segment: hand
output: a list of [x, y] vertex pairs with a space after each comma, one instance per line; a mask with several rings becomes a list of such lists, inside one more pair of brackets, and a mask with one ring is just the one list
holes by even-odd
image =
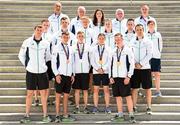
[[135, 63], [135, 68], [137, 69], [141, 69], [142, 67], [143, 66], [139, 63]]
[[124, 85], [128, 85], [130, 81], [130, 78], [128, 77], [127, 76], [124, 80]]
[[100, 74], [103, 74], [104, 72], [102, 69], [103, 68], [101, 68], [96, 71]]
[[71, 84], [73, 84], [75, 80], [75, 77], [73, 76], [71, 76]]
[[61, 83], [61, 79], [62, 79], [60, 75], [57, 75], [56, 77], [56, 81], [59, 85]]
[[110, 78], [110, 84], [114, 84], [115, 82], [113, 78]]

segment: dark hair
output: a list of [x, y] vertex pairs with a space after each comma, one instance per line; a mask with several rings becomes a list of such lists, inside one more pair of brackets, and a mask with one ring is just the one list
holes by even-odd
[[102, 36], [106, 38], [104, 33], [99, 33], [98, 35], [98, 39], [101, 35]]
[[135, 26], [135, 30], [137, 27], [142, 27], [144, 31], [144, 28], [142, 24], [138, 24]]
[[154, 23], [155, 25], [155, 22], [153, 20], [149, 20], [147, 23], [148, 26], [150, 23]]
[[69, 18], [65, 17], [63, 17], [62, 16], [61, 21], [63, 20], [67, 20]]
[[133, 21], [134, 23], [134, 19], [130, 18], [127, 20], [127, 23], [131, 21]]
[[62, 32], [62, 34], [60, 35], [64, 35], [69, 36], [69, 32]]
[[96, 9], [93, 16], [93, 23], [96, 27], [98, 24], [98, 23], [96, 15], [96, 14], [99, 10], [102, 14], [101, 24], [99, 25], [104, 26], [104, 22], [105, 18], [104, 17], [104, 13], [102, 9]]
[[123, 37], [124, 36], [120, 33], [116, 33], [114, 36], [114, 37], [119, 36]]
[[41, 23], [48, 22], [50, 21], [47, 19], [43, 19], [41, 22]]

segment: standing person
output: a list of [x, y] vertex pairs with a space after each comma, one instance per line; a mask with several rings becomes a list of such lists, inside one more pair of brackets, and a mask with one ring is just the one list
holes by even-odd
[[[82, 24], [81, 18], [86, 15], [86, 10], [84, 6], [79, 6], [77, 10], [77, 17], [73, 18], [70, 23], [70, 30], [74, 35], [77, 34], [78, 30], [79, 29], [83, 27]], [[92, 21], [89, 19], [90, 22], [88, 27], [90, 27], [91, 29], [92, 25]]]
[[47, 98], [46, 94], [48, 87], [49, 89], [48, 77], [46, 72], [47, 70], [46, 62], [50, 60], [50, 51], [49, 46], [50, 46], [49, 42], [46, 41], [42, 39], [42, 36], [43, 30], [41, 25], [37, 25], [34, 29], [34, 35], [31, 37], [25, 40], [23, 43], [18, 56], [21, 62], [25, 67], [27, 72], [26, 73], [26, 87], [27, 91], [26, 102], [26, 113], [23, 119], [20, 120], [21, 123], [28, 123], [31, 121], [30, 118], [30, 111], [32, 103], [32, 99], [34, 91], [35, 90], [39, 90], [41, 97], [42, 106], [43, 112], [43, 117], [42, 121], [43, 123], [47, 123], [51, 122], [51, 118], [48, 116], [47, 111]]
[[148, 38], [152, 41], [153, 45], [153, 53], [151, 61], [151, 69], [152, 75], [155, 79], [156, 92], [155, 95], [157, 97], [161, 97], [162, 95], [160, 89], [160, 79], [161, 63], [161, 54], [163, 45], [162, 40], [161, 34], [159, 32], [155, 31], [155, 24], [154, 20], [150, 20], [147, 22], [148, 28], [148, 33], [146, 34]]
[[122, 98], [125, 97], [126, 99], [128, 109], [129, 113], [130, 122], [134, 123], [136, 122], [134, 117], [133, 110], [133, 104], [131, 96], [131, 88], [130, 79], [133, 74], [134, 68], [134, 56], [132, 51], [128, 46], [124, 44], [123, 37], [120, 33], [116, 33], [114, 37], [115, 37], [116, 48], [113, 51], [110, 57], [109, 69], [110, 84], [111, 82], [112, 86], [113, 95], [116, 99], [117, 106], [118, 112], [112, 120], [119, 121], [120, 121], [124, 120], [123, 115], [123, 109], [122, 102], [123, 104]]
[[149, 16], [149, 9], [148, 5], [144, 4], [146, 5], [142, 5], [141, 8], [141, 16], [137, 17], [135, 20], [135, 25], [139, 24], [143, 25], [144, 29], [144, 33], [147, 33], [148, 29], [147, 24], [148, 20], [151, 20], [149, 19], [154, 20], [155, 24], [155, 31], [157, 31], [157, 24], [155, 18], [151, 16]]
[[62, 13], [62, 4], [58, 1], [56, 2], [55, 3], [53, 8], [54, 12], [51, 16], [50, 15], [48, 19], [50, 23], [50, 32], [53, 34], [60, 30], [60, 22], [62, 17], [67, 17], [68, 19], [70, 18], [66, 15]]
[[137, 106], [136, 108], [137, 100], [137, 92], [140, 87], [141, 83], [142, 84], [142, 88], [145, 89], [146, 93], [147, 108], [146, 112], [147, 114], [151, 114], [152, 113], [151, 106], [151, 98], [152, 94], [151, 92], [152, 84], [152, 80], [150, 66], [150, 62], [149, 64], [151, 57], [152, 59], [152, 43], [144, 34], [144, 30], [143, 25], [139, 24], [135, 26], [136, 38], [131, 41], [131, 46], [133, 50], [135, 59], [135, 68], [133, 76], [131, 78], [132, 97], [133, 100], [134, 112], [137, 112]]
[[90, 47], [86, 42], [85, 44], [84, 37], [84, 32], [80, 31], [78, 31], [77, 36], [77, 44], [73, 46], [74, 63], [75, 77], [75, 81], [72, 87], [74, 90], [75, 88], [75, 100], [76, 106], [73, 112], [75, 114], [81, 113], [80, 112], [80, 108], [79, 104], [80, 98], [80, 92], [82, 89], [83, 93], [84, 104], [84, 108], [83, 112], [86, 114], [88, 114], [90, 113], [87, 107], [88, 102], [88, 98], [89, 80], [89, 71], [91, 66], [90, 63], [90, 59], [89, 55]]
[[122, 9], [117, 9], [115, 13], [115, 17], [112, 21], [112, 27], [114, 28], [112, 28], [115, 33], [121, 33], [123, 36], [127, 28], [126, 27], [127, 19], [125, 17], [124, 10]]
[[132, 39], [136, 37], [135, 34], [134, 27], [135, 27], [134, 23], [134, 19], [128, 19], [127, 22], [126, 27], [127, 25], [127, 31], [125, 33], [123, 38], [126, 45], [130, 46], [131, 43], [130, 42]]
[[[69, 46], [68, 43], [70, 36], [68, 32], [63, 32], [61, 38], [61, 43], [56, 45], [54, 48], [52, 56], [52, 69], [55, 75], [55, 85], [56, 95], [55, 99], [56, 107], [56, 117], [55, 122], [59, 122], [62, 121], [66, 122], [67, 121], [72, 121], [76, 120], [69, 115], [68, 114], [68, 102], [69, 94], [71, 89], [71, 85], [74, 81], [73, 64], [73, 58], [72, 51]], [[63, 95], [63, 117], [60, 117], [60, 100], [62, 93]]]
[[105, 45], [108, 46], [112, 51], [115, 47], [114, 38], [114, 33], [112, 29], [112, 21], [110, 19], [106, 19], [108, 20], [105, 20], [105, 32], [104, 33], [106, 37]]
[[103, 10], [99, 9], [96, 9], [93, 15], [93, 21], [92, 19], [93, 23], [93, 28], [92, 26], [93, 31], [94, 39], [93, 37], [94, 41], [97, 41], [98, 34], [100, 33], [104, 33], [105, 29], [104, 25], [105, 23], [105, 18]]
[[108, 69], [109, 52], [109, 48], [105, 46], [105, 35], [102, 33], [101, 32], [98, 36], [98, 43], [92, 50], [92, 54], [91, 61], [93, 69], [93, 74], [94, 92], [93, 98], [94, 102], [94, 107], [92, 112], [94, 113], [94, 114], [98, 112], [98, 108], [99, 94], [99, 89], [102, 84], [103, 86], [103, 88], [105, 96], [104, 96], [106, 108], [105, 106], [105, 113], [111, 113], [111, 109], [109, 107], [110, 97], [109, 86]]

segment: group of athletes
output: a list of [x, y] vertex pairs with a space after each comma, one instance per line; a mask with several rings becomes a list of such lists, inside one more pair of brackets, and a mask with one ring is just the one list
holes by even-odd
[[[33, 35], [24, 41], [19, 52], [18, 56], [21, 62], [26, 67], [26, 86], [27, 90], [26, 103], [26, 112], [24, 116], [20, 121], [22, 123], [30, 123], [30, 111], [32, 103], [32, 97], [39, 90], [43, 112], [43, 117], [42, 122], [47, 123], [52, 122], [52, 118], [47, 114], [47, 106], [49, 102], [49, 95], [51, 86], [50, 82], [54, 78], [55, 98], [55, 107], [56, 115], [54, 120], [56, 123], [61, 122], [75, 121], [76, 119], [68, 114], [68, 101], [71, 88], [74, 90], [75, 106], [73, 113], [77, 114], [81, 112], [81, 111], [86, 114], [93, 113], [97, 113], [100, 111], [98, 107], [99, 99], [99, 91], [101, 86], [103, 87], [105, 104], [104, 113], [111, 114], [110, 99], [110, 91], [109, 86], [112, 86], [112, 93], [116, 100], [117, 108], [117, 114], [110, 120], [115, 121], [120, 121], [124, 120], [123, 113], [123, 96], [126, 99], [130, 122], [135, 123], [134, 113], [138, 112], [137, 101], [139, 88], [141, 87], [145, 90], [147, 106], [146, 113], [150, 115], [152, 114], [151, 103], [152, 94], [151, 90], [152, 86], [152, 78], [153, 76], [156, 89], [155, 96], [158, 97], [162, 96], [160, 89], [160, 77], [161, 61], [162, 41], [161, 34], [157, 30], [157, 24], [155, 18], [149, 16], [149, 8], [146, 4], [141, 6], [141, 15], [135, 19], [125, 19], [124, 9], [117, 9], [115, 12], [115, 19], [106, 19], [102, 9], [96, 9], [91, 20], [86, 14], [86, 10], [84, 6], [79, 6], [77, 10], [77, 17], [70, 20], [68, 16], [62, 13], [62, 5], [59, 1], [54, 4], [54, 13], [47, 19], [42, 20], [40, 24], [35, 26]], [[91, 90], [93, 97], [93, 107], [90, 111], [88, 104], [89, 90]], [[83, 93], [83, 100], [84, 102], [82, 110], [80, 110], [80, 96], [81, 90]], [[60, 105], [63, 104], [63, 114], [61, 114]], [[35, 101], [38, 105], [38, 100], [36, 96]], [[64, 99], [61, 101], [61, 96]]]

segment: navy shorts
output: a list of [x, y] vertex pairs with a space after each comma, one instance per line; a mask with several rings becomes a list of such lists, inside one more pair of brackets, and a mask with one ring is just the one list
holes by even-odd
[[151, 71], [154, 72], [161, 72], [161, 59], [158, 59], [152, 58], [150, 62], [151, 66]]
[[72, 86], [73, 89], [87, 90], [89, 89], [89, 73], [78, 73], [80, 74], [75, 74], [75, 81]]
[[93, 74], [93, 82], [94, 84], [92, 85], [97, 86], [101, 86], [101, 85], [105, 86], [109, 86], [109, 79], [108, 74]]

